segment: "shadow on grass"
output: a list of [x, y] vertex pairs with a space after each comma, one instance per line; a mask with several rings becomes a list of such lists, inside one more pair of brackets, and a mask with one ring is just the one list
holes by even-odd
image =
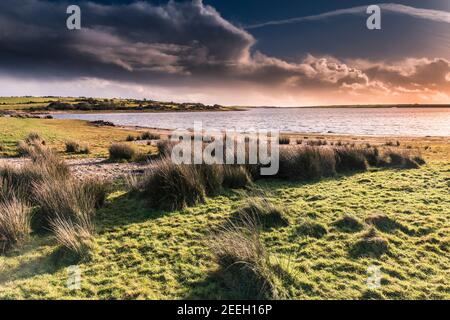
[[10, 281], [21, 280], [45, 274], [53, 274], [71, 265], [74, 265], [80, 262], [80, 259], [73, 256], [74, 255], [69, 254], [60, 248], [56, 248], [48, 255], [41, 256], [37, 258], [29, 260], [20, 264], [16, 267], [6, 271], [2, 271], [0, 274], [0, 284]]
[[123, 226], [130, 224], [139, 223], [151, 219], [156, 219], [164, 216], [170, 214], [170, 212], [158, 210], [150, 209], [147, 202], [144, 198], [127, 193], [113, 199], [112, 201], [108, 201], [103, 208], [97, 212], [96, 219], [97, 230], [100, 232], [104, 232], [111, 228]]

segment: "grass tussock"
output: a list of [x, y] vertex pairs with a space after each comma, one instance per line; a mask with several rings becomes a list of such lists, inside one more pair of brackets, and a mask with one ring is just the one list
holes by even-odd
[[374, 212], [367, 216], [365, 220], [365, 223], [371, 226], [373, 226], [379, 230], [385, 232], [390, 232], [394, 231], [398, 229], [405, 231], [407, 231], [405, 227], [401, 224], [393, 219], [382, 213], [378, 213]]
[[199, 173], [195, 166], [187, 165], [179, 165], [174, 163], [168, 158], [163, 158], [153, 162], [145, 173], [140, 183], [140, 188], [152, 207], [167, 210], [176, 210], [181, 209], [187, 206], [192, 206], [204, 202], [206, 193], [203, 177]]
[[93, 246], [94, 228], [92, 221], [96, 208], [104, 201], [105, 191], [105, 184], [93, 180], [85, 181], [80, 181], [73, 179], [65, 180], [47, 179], [42, 182], [34, 184], [34, 192], [40, 213], [49, 226], [56, 240], [61, 247], [80, 258], [85, 258], [90, 250]]
[[282, 145], [289, 145], [291, 141], [289, 137], [283, 136], [279, 138], [279, 144]]
[[94, 232], [94, 227], [92, 223], [91, 218], [88, 214], [84, 214], [69, 218], [68, 217], [58, 216], [54, 218], [50, 221], [50, 228], [57, 242], [64, 250], [70, 254], [75, 255], [76, 258], [83, 259], [88, 258], [95, 245], [93, 236]]
[[348, 214], [345, 214], [344, 216], [337, 220], [333, 223], [335, 227], [341, 231], [351, 233], [358, 232], [362, 230], [364, 226], [361, 222], [360, 220], [353, 216]]
[[108, 195], [112, 189], [112, 184], [110, 180], [99, 177], [93, 177], [82, 180], [84, 181], [79, 182], [81, 183], [81, 187], [86, 194], [90, 194], [92, 196], [94, 203], [96, 209], [101, 208], [104, 204]]
[[362, 171], [366, 171], [368, 168], [368, 166], [365, 154], [365, 149], [360, 148], [346, 147], [341, 147], [339, 148], [335, 148], [336, 158], [336, 168], [338, 172]]
[[307, 180], [318, 179], [322, 177], [327, 177], [335, 174], [336, 160], [332, 149], [304, 146], [300, 147], [292, 147], [280, 149], [280, 164], [278, 176], [279, 178], [293, 180]]
[[322, 224], [311, 219], [304, 219], [295, 229], [295, 231], [296, 235], [300, 236], [316, 238], [321, 238], [327, 234], [328, 232], [327, 228]]
[[171, 157], [173, 148], [176, 144], [176, 142], [168, 140], [157, 141], [157, 147], [160, 157]]
[[140, 137], [141, 140], [160, 140], [161, 138], [162, 137], [158, 134], [156, 134], [149, 132], [145, 132], [141, 134]]
[[350, 250], [350, 254], [354, 257], [373, 257], [378, 258], [384, 254], [388, 253], [389, 249], [388, 241], [384, 238], [377, 232], [375, 228], [371, 227], [369, 230], [362, 234], [360, 238], [353, 244]]
[[208, 243], [214, 259], [220, 267], [218, 273], [222, 276], [224, 285], [229, 293], [232, 299], [281, 299], [286, 297], [286, 291], [280, 283], [280, 276], [277, 271], [279, 270], [270, 255], [261, 241], [260, 228], [250, 217], [236, 224], [231, 222], [222, 230], [213, 236]]
[[132, 161], [136, 157], [138, 153], [137, 149], [134, 145], [122, 143], [113, 143], [109, 148], [109, 159], [115, 161]]
[[254, 197], [247, 199], [246, 203], [233, 214], [233, 221], [244, 221], [247, 219], [251, 219], [251, 221], [255, 221], [265, 229], [267, 229], [279, 227], [283, 227], [289, 225], [289, 219], [286, 208], [272, 203], [265, 197]]
[[4, 252], [14, 247], [20, 246], [26, 242], [31, 232], [31, 213], [32, 211], [30, 207], [22, 201], [15, 197], [13, 198], [0, 200], [0, 253]]
[[212, 165], [198, 165], [176, 164], [172, 162], [170, 158], [163, 157], [152, 162], [149, 167], [142, 176], [128, 176], [126, 180], [130, 191], [139, 193], [149, 200], [150, 205], [154, 208], [166, 210], [180, 210], [187, 206], [193, 206], [205, 201], [206, 196], [212, 196], [216, 195], [221, 191], [223, 187], [230, 188], [240, 188], [245, 187], [252, 183], [250, 175], [244, 166]]
[[17, 145], [16, 151], [19, 156], [24, 157], [32, 155], [36, 153], [39, 153], [43, 149], [46, 144], [45, 140], [37, 133], [32, 132], [30, 133], [25, 138], [25, 139], [18, 142]]
[[385, 166], [401, 168], [406, 169], [416, 169], [420, 167], [420, 165], [424, 165], [426, 162], [420, 155], [415, 153], [410, 150], [402, 150], [389, 148], [385, 150], [384, 155], [385, 159]]
[[252, 184], [252, 180], [251, 175], [249, 171], [246, 166], [240, 165], [223, 165], [223, 185], [224, 187], [233, 189], [244, 188]]
[[65, 144], [65, 150], [67, 153], [84, 154], [89, 154], [90, 152], [90, 150], [89, 145], [88, 145], [84, 143], [80, 143], [76, 141], [70, 140], [72, 141], [66, 141]]

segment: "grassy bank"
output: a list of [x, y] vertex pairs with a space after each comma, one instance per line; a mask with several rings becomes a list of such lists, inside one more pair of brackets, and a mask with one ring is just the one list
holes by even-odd
[[[0, 132], [0, 142], [2, 147], [0, 149], [0, 156], [14, 156], [16, 153], [16, 146], [18, 141], [24, 139], [29, 132], [38, 132], [48, 144], [50, 146], [57, 149], [58, 151], [63, 152], [65, 148], [65, 142], [72, 140], [78, 141], [89, 144], [92, 157], [106, 157], [108, 154], [108, 147], [114, 142], [125, 141], [128, 135], [136, 133], [135, 132], [114, 127], [100, 127], [90, 124], [86, 121], [70, 120], [40, 119], [27, 119], [0, 117], [0, 126], [2, 129]], [[142, 146], [143, 150], [151, 150], [146, 146]]]
[[[415, 169], [381, 168], [372, 167], [366, 172], [339, 173], [333, 177], [305, 182], [280, 180], [259, 180], [244, 189], [237, 190], [228, 188], [204, 198], [205, 202], [184, 209], [164, 211], [150, 208], [148, 198], [135, 195], [121, 181], [117, 181], [105, 204], [93, 217], [96, 228], [95, 243], [90, 259], [75, 262], [62, 256], [60, 248], [51, 232], [34, 232], [23, 247], [0, 256], [0, 298], [27, 299], [165, 299], [200, 298], [213, 299], [245, 297], [248, 288], [237, 287], [234, 271], [224, 268], [210, 244], [211, 236], [227, 227], [230, 221], [247, 210], [249, 198], [265, 196], [268, 205], [262, 205], [270, 218], [258, 235], [259, 246], [264, 247], [266, 260], [256, 260], [258, 272], [281, 290], [277, 297], [291, 299], [425, 299], [450, 298], [450, 210], [448, 141], [436, 138], [418, 139], [403, 139], [398, 142], [405, 148], [420, 149], [428, 164]], [[99, 155], [114, 141], [125, 141], [129, 131], [116, 128], [92, 127], [82, 121], [70, 121], [0, 118], [8, 128], [0, 140], [9, 144], [24, 138], [29, 131], [37, 131], [61, 152], [64, 140], [70, 138], [98, 144]], [[72, 291], [67, 288], [67, 266], [77, 263], [81, 270], [82, 289]], [[366, 283], [370, 265], [381, 267], [381, 288], [369, 290]], [[367, 138], [353, 137], [334, 137], [326, 137], [327, 143], [367, 143]], [[369, 142], [392, 145], [388, 140], [378, 139]], [[215, 243], [222, 249], [228, 244], [221, 241]], [[309, 135], [307, 140], [322, 138]], [[282, 222], [273, 224], [273, 218]]]

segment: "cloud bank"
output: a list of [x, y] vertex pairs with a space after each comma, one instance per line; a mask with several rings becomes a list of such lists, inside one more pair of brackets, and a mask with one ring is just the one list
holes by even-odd
[[[214, 8], [196, 0], [189, 2], [172, 2], [159, 6], [139, 1], [128, 5], [101, 5], [90, 2], [81, 3], [83, 30], [71, 31], [65, 28], [67, 3], [36, 0], [23, 0], [19, 4], [12, 0], [5, 0], [0, 3], [0, 77], [5, 82], [21, 84], [24, 95], [44, 91], [62, 81], [71, 85], [57, 87], [66, 92], [73, 93], [73, 88], [79, 88], [80, 95], [125, 96], [172, 96], [172, 100], [196, 99], [209, 103], [275, 105], [328, 104], [355, 103], [450, 102], [450, 61], [439, 58], [409, 58], [395, 62], [355, 60], [351, 61], [340, 60], [332, 56], [308, 56], [297, 61], [287, 61], [253, 50], [256, 40], [249, 32], [225, 20]], [[18, 90], [9, 85], [0, 90], [0, 94], [7, 95]], [[354, 9], [343, 9], [340, 14]], [[51, 91], [52, 94], [65, 94]]]

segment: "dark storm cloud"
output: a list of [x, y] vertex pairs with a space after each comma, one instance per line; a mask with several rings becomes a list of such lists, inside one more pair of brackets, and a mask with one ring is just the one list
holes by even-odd
[[26, 0], [19, 2], [7, 0], [0, 3], [0, 66], [3, 70], [17, 74], [30, 75], [74, 77], [85, 76], [140, 82], [165, 79], [171, 79], [170, 75], [198, 75], [226, 68], [247, 59], [249, 50], [255, 41], [251, 35], [227, 22], [211, 7], [203, 5], [201, 1], [181, 3], [170, 2], [163, 6], [154, 6], [145, 2], [138, 2], [128, 5], [106, 6], [88, 2], [81, 3], [82, 17], [82, 30], [72, 31], [66, 29], [66, 9], [69, 3], [52, 3], [35, 0]]
[[384, 62], [356, 61], [341, 61], [331, 56], [317, 57], [310, 55], [303, 59], [289, 62], [252, 50], [256, 41], [251, 34], [225, 20], [215, 9], [199, 0], [188, 2], [171, 2], [158, 6], [143, 1], [119, 5], [102, 5], [91, 2], [81, 2], [82, 18], [82, 30], [69, 31], [66, 27], [66, 9], [69, 3], [38, 0], [2, 0], [0, 4], [0, 75], [43, 80], [50, 79], [73, 80], [84, 78], [95, 78], [118, 82], [171, 87], [185, 87], [199, 88], [203, 86], [229, 88], [245, 85], [290, 91], [300, 94], [299, 90], [322, 91], [329, 94], [346, 92], [352, 94], [402, 94], [406, 93], [437, 94], [441, 88], [447, 95], [450, 82], [450, 62], [444, 59], [407, 59], [394, 64]]

